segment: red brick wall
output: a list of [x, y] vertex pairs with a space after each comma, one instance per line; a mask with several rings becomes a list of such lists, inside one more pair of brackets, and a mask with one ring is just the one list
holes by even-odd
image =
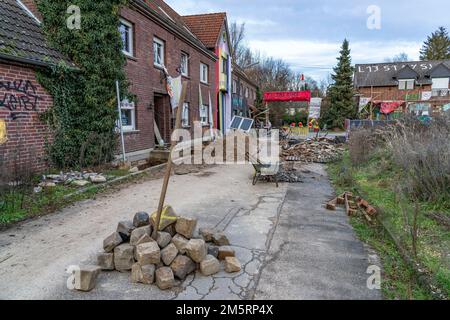
[[31, 68], [0, 63], [0, 121], [5, 121], [7, 132], [7, 142], [0, 145], [0, 164], [1, 168], [14, 168], [14, 166], [24, 167], [33, 171], [38, 171], [44, 169], [46, 165], [44, 158], [45, 156], [45, 142], [48, 135], [47, 127], [39, 119], [39, 114], [48, 109], [52, 104], [52, 98], [36, 80], [34, 70]]
[[358, 88], [357, 91], [365, 97], [371, 97], [372, 91], [373, 89], [373, 96], [374, 100], [405, 100], [406, 94], [411, 95], [418, 94], [420, 99], [422, 91], [431, 91], [431, 85], [425, 85], [423, 86], [415, 86], [414, 90], [399, 90], [397, 86], [375, 87], [374, 86], [372, 90], [370, 87], [366, 87]]
[[[165, 42], [165, 64], [170, 75], [178, 76], [177, 69], [180, 65], [182, 51], [190, 55], [189, 70], [189, 78], [183, 78], [188, 84], [186, 100], [190, 105], [191, 127], [194, 121], [199, 119], [199, 107], [200, 62], [209, 64], [209, 85], [201, 84], [204, 105], [208, 104], [209, 99], [208, 94], [210, 90], [213, 107], [213, 113], [216, 113], [217, 102], [215, 96], [216, 89], [214, 84], [215, 74], [215, 64], [212, 59], [180, 38], [149, 19], [142, 14], [129, 8], [122, 8], [121, 13], [122, 18], [133, 24], [134, 30], [134, 57], [127, 59], [126, 73], [131, 84], [130, 91], [137, 96], [136, 113], [136, 132], [125, 133], [126, 152], [132, 152], [154, 148], [155, 142], [154, 127], [153, 123], [155, 115], [154, 94], [167, 95], [166, 83], [163, 79], [161, 71], [154, 66], [153, 57], [153, 38], [157, 37]], [[169, 118], [170, 110], [170, 105], [166, 103], [164, 116]], [[159, 129], [164, 132], [164, 127]], [[165, 138], [167, 143], [167, 136]]]
[[36, 17], [37, 18], [41, 21], [42, 21], [42, 17], [40, 13], [37, 8], [36, 1], [40, 1], [38, 0], [21, 0], [21, 1]]

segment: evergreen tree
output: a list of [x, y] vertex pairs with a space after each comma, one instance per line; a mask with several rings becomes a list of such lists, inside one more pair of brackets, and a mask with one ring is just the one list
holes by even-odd
[[420, 52], [420, 60], [439, 60], [450, 59], [450, 38], [447, 31], [444, 27], [440, 27], [437, 31], [433, 32], [431, 36], [428, 37], [423, 46]]
[[330, 105], [323, 117], [323, 123], [326, 123], [328, 127], [336, 127], [343, 128], [346, 118], [351, 119], [356, 117], [356, 107], [354, 102], [353, 75], [354, 69], [351, 63], [351, 59], [349, 46], [349, 42], [345, 39], [341, 48], [340, 55], [337, 59], [338, 63], [334, 70], [332, 77], [333, 83], [330, 88], [328, 93], [329, 95]]

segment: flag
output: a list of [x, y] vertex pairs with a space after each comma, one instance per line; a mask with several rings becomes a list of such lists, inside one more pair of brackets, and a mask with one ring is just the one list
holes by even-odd
[[179, 103], [180, 98], [182, 89], [182, 77], [180, 76], [176, 78], [173, 78], [169, 76], [167, 78], [167, 90], [170, 97], [171, 104], [172, 108], [173, 109], [177, 108]]

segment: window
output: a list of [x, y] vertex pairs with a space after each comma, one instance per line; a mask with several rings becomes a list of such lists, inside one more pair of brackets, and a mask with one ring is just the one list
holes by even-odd
[[154, 54], [154, 65], [160, 67], [164, 67], [164, 42], [161, 40], [157, 38], [154, 38], [153, 44]]
[[242, 84], [240, 87], [239, 95], [242, 96], [244, 95], [244, 88]]
[[189, 74], [189, 55], [183, 52], [181, 54], [181, 73], [182, 75], [187, 77]]
[[200, 81], [203, 83], [207, 84], [209, 81], [209, 74], [208, 65], [201, 63], [200, 66]]
[[120, 33], [123, 46], [122, 51], [125, 54], [129, 56], [133, 56], [133, 28], [132, 24], [126, 21], [121, 19], [120, 21], [119, 30]]
[[235, 94], [237, 93], [237, 85], [238, 87], [237, 82], [236, 80], [233, 80], [232, 85], [232, 93]]
[[433, 78], [432, 81], [432, 89], [449, 89], [449, 78]]
[[121, 106], [121, 118], [123, 131], [132, 131], [136, 129], [135, 120], [135, 104], [134, 102], [130, 102], [126, 99], [122, 101]]
[[183, 104], [182, 117], [182, 126], [184, 127], [188, 127], [190, 126], [189, 111], [189, 103], [185, 103]]
[[224, 74], [228, 74], [228, 60], [227, 58], [223, 58], [222, 61], [223, 65], [222, 66], [222, 73]]
[[399, 80], [399, 90], [413, 90], [414, 88], [415, 80], [413, 79], [406, 79], [404, 80]]
[[249, 98], [249, 90], [247, 86], [245, 89], [245, 97], [248, 98]]
[[200, 108], [200, 121], [203, 126], [208, 125], [209, 123], [209, 106], [205, 105], [202, 105]]

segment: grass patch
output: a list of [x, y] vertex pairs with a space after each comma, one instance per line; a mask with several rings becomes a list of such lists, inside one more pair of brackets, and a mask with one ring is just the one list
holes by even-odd
[[[376, 151], [365, 164], [353, 166], [348, 152], [339, 162], [329, 164], [328, 171], [331, 179], [338, 193], [349, 191], [363, 194], [370, 203], [383, 210], [382, 222], [389, 230], [408, 249], [411, 243], [406, 230], [402, 209], [412, 204], [399, 199], [395, 187], [399, 180], [401, 172], [391, 162], [388, 154], [382, 151]], [[368, 225], [364, 218], [356, 217], [350, 220], [359, 237], [374, 248], [378, 253], [382, 261], [384, 270], [383, 293], [386, 299], [433, 299], [432, 295], [426, 288], [422, 288], [415, 278], [413, 270], [403, 261], [394, 243], [381, 225]], [[417, 261], [426, 268], [426, 271], [446, 296], [450, 296], [450, 263], [449, 259], [450, 237], [450, 232], [436, 221], [429, 218], [423, 213], [430, 212], [443, 212], [448, 215], [450, 207], [446, 201], [437, 202], [420, 202], [420, 210], [421, 210]]]

